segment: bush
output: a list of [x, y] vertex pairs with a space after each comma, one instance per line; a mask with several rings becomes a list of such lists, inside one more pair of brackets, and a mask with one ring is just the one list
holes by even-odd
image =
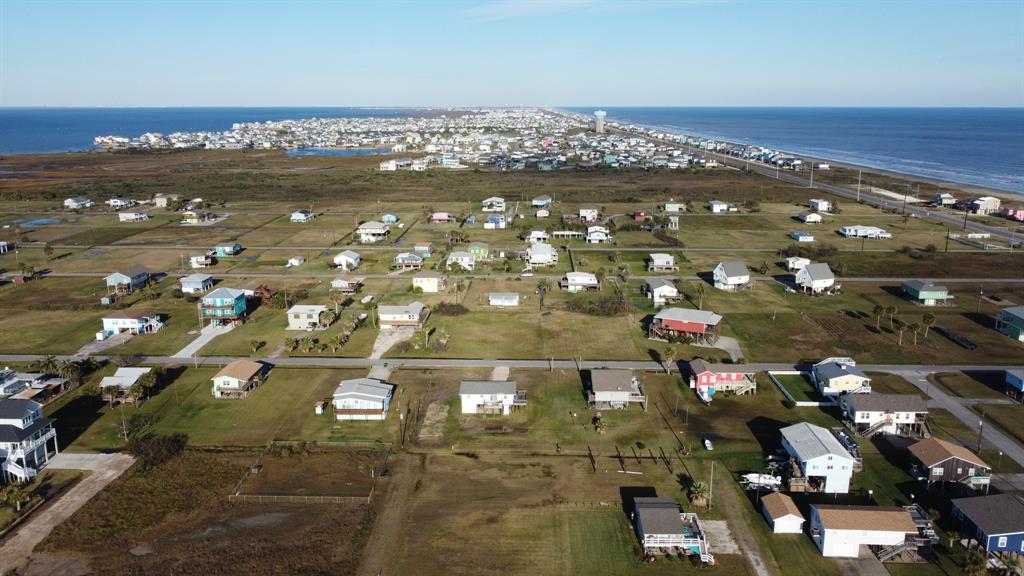
[[677, 247], [684, 247], [684, 242], [677, 238], [668, 234], [662, 230], [658, 230], [652, 235], [656, 238], [667, 245]]
[[130, 438], [126, 446], [126, 451], [140, 459], [143, 469], [153, 468], [170, 460], [180, 453], [186, 446], [188, 439], [186, 434], [175, 434], [167, 436], [150, 434], [140, 436], [134, 436]]
[[595, 299], [590, 299], [580, 298], [571, 300], [566, 303], [567, 311], [599, 316], [620, 316], [628, 313], [630, 306], [625, 296], [621, 293], [616, 293], [599, 297]]
[[433, 313], [445, 316], [456, 316], [465, 314], [469, 311], [464, 305], [445, 302], [436, 305], [433, 309]]

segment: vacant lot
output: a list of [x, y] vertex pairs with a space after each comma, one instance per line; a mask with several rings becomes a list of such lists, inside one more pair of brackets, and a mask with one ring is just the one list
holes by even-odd
[[954, 372], [952, 373], [942, 373], [929, 376], [929, 380], [946, 392], [962, 398], [991, 399], [1007, 399], [1004, 372]]

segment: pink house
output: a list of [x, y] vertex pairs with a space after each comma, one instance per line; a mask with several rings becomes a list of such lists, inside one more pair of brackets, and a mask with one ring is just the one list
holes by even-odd
[[1006, 218], [1018, 221], [1024, 221], [1024, 209], [1008, 208], [1003, 210], [1003, 214]]
[[455, 220], [454, 216], [449, 213], [445, 212], [436, 212], [431, 214], [428, 220], [431, 223], [445, 223], [452, 222]]
[[711, 364], [702, 359], [698, 358], [690, 361], [690, 386], [704, 402], [710, 403], [712, 396], [717, 392], [727, 392], [737, 394], [756, 393], [755, 371], [745, 370], [743, 364]]

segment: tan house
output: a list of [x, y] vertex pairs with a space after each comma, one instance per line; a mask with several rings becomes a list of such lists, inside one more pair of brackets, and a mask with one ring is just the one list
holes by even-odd
[[264, 364], [246, 359], [242, 359], [229, 363], [212, 378], [212, 393], [215, 398], [244, 398], [265, 379]]
[[414, 288], [418, 288], [425, 293], [437, 293], [447, 289], [447, 277], [439, 272], [433, 271], [422, 271], [415, 274], [412, 279], [412, 284]]

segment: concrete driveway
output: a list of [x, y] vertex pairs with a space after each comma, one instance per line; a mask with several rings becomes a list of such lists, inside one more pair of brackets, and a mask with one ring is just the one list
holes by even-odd
[[178, 352], [171, 357], [176, 358], [190, 358], [202, 348], [216, 337], [231, 331], [235, 327], [232, 324], [217, 326], [211, 324], [202, 328], [199, 336], [194, 340]]
[[703, 346], [699, 344], [695, 344], [696, 346], [720, 349], [727, 352], [733, 362], [737, 362], [743, 358], [743, 354], [738, 342], [735, 337], [720, 336], [713, 346]]
[[125, 332], [112, 335], [101, 341], [94, 340], [84, 345], [77, 351], [76, 355], [86, 355], [97, 354], [104, 351], [121, 345], [129, 341], [133, 336], [132, 334]]
[[411, 339], [415, 333], [414, 328], [409, 326], [397, 327], [399, 328], [383, 329], [380, 330], [372, 348], [370, 359], [379, 359], [391, 348], [401, 342]]
[[46, 538], [54, 528], [69, 518], [81, 507], [110, 483], [126, 471], [134, 461], [134, 457], [123, 454], [74, 454], [62, 453], [50, 460], [47, 467], [54, 469], [69, 469], [90, 471], [88, 475], [67, 491], [35, 512], [8, 537], [0, 548], [0, 573], [6, 574], [25, 563], [36, 546]]

